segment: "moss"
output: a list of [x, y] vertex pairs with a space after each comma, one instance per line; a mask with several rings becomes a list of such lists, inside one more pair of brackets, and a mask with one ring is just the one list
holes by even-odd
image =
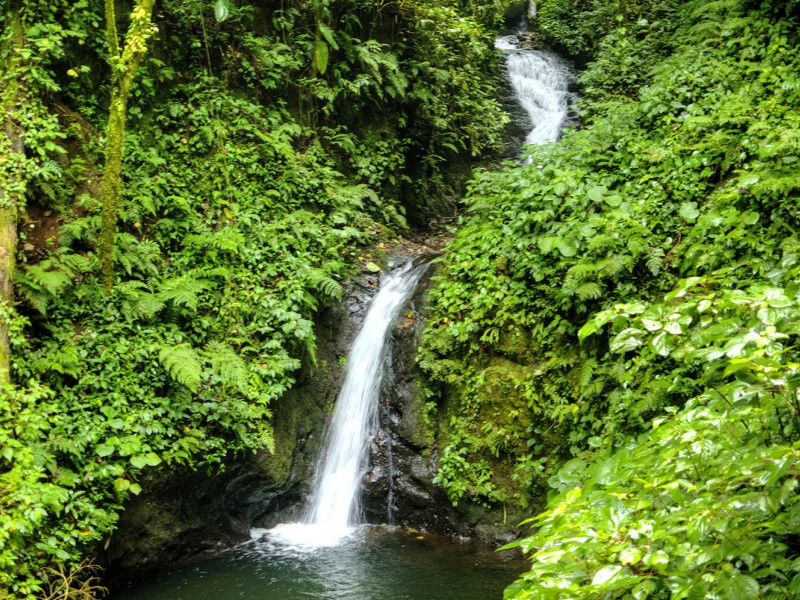
[[411, 384], [408, 386], [411, 396], [404, 408], [402, 419], [399, 428], [399, 433], [407, 440], [417, 448], [427, 449], [433, 446], [435, 439], [435, 423], [429, 419], [425, 400], [420, 392], [420, 388], [415, 384]]
[[510, 427], [514, 429], [525, 428], [530, 422], [532, 415], [523, 391], [523, 383], [526, 378], [526, 368], [522, 365], [503, 358], [494, 358], [491, 363], [482, 373], [483, 384], [478, 386], [476, 390], [477, 400], [480, 406], [479, 419], [494, 424], [499, 427]]
[[[320, 399], [326, 397], [325, 388], [332, 375], [328, 360], [321, 359], [310, 377], [311, 384], [296, 387], [273, 404], [273, 415], [272, 422], [275, 450], [271, 453], [264, 451], [259, 455], [259, 462], [265, 473], [276, 485], [284, 484], [291, 478], [293, 465], [297, 454], [299, 444], [309, 438], [309, 433], [318, 428], [324, 420], [322, 414], [324, 407]], [[313, 452], [313, 448], [307, 448], [305, 453]]]
[[514, 327], [502, 334], [496, 349], [498, 353], [509, 358], [514, 359], [519, 362], [525, 362], [530, 351], [531, 343], [530, 333], [522, 328]]

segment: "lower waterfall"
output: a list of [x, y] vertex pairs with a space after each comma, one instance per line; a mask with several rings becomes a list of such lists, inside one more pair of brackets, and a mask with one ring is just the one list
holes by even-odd
[[385, 277], [378, 293], [373, 300], [347, 359], [345, 380], [336, 402], [334, 410], [323, 441], [323, 450], [317, 466], [310, 508], [302, 522], [279, 525], [268, 534], [277, 541], [309, 548], [334, 545], [350, 534], [359, 517], [359, 489], [366, 465], [367, 448], [371, 437], [374, 433], [383, 369], [384, 348], [389, 328], [405, 303], [413, 293], [429, 265], [426, 261], [420, 264], [410, 261]]

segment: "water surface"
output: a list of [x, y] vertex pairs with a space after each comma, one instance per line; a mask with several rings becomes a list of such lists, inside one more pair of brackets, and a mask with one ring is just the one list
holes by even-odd
[[527, 565], [506, 553], [497, 553], [478, 548], [471, 544], [444, 540], [426, 534], [392, 531], [381, 528], [365, 528], [339, 545], [304, 551], [276, 543], [266, 536], [231, 549], [208, 561], [174, 570], [152, 579], [141, 586], [112, 594], [112, 600], [393, 600], [481, 600], [502, 599], [504, 589]]

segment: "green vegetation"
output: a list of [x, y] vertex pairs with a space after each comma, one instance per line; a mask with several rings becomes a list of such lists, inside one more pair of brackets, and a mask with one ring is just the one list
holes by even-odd
[[[290, 389], [302, 361], [316, 362], [314, 318], [319, 309], [339, 297], [365, 246], [441, 212], [465, 168], [499, 148], [505, 119], [495, 98], [499, 66], [491, 38], [503, 7], [498, 2], [323, 0], [270, 3], [224, 0], [171, 0], [116, 3], [106, 0], [8, 0], [0, 5], [0, 306], [0, 598], [92, 597], [101, 591], [91, 554], [112, 534], [124, 500], [140, 492], [143, 471], [166, 467], [215, 468], [231, 455], [275, 446], [269, 407]], [[800, 552], [798, 548], [800, 452], [800, 214], [800, 54], [796, 0], [541, 0], [539, 36], [586, 65], [580, 77], [582, 123], [556, 144], [530, 150], [530, 162], [474, 176], [460, 230], [443, 259], [419, 360], [428, 377], [426, 415], [441, 447], [438, 480], [454, 502], [535, 511], [532, 535], [514, 544], [530, 554], [533, 569], [507, 590], [507, 598], [793, 598], [800, 595]], [[277, 449], [275, 463], [287, 472], [291, 440]]]
[[[592, 57], [581, 77], [583, 127], [568, 132], [559, 143], [530, 150], [531, 164], [479, 175], [472, 183], [462, 228], [444, 258], [420, 362], [429, 375], [430, 408], [444, 423], [439, 479], [454, 501], [532, 504], [548, 493], [547, 508], [531, 521], [535, 534], [515, 544], [531, 554], [532, 570], [507, 590], [506, 598], [794, 598], [800, 594], [798, 463], [799, 267], [800, 66], [795, 2], [699, 1], [610, 2], [549, 0], [539, 3], [543, 34], [560, 47]], [[503, 394], [486, 391], [504, 380]]]
[[[165, 0], [156, 4], [150, 25], [151, 2], [119, 3], [97, 0], [17, 0], [0, 4], [3, 126], [0, 138], [0, 225], [21, 226], [13, 307], [4, 303], [2, 319], [11, 351], [11, 381], [0, 379], [0, 598], [89, 597], [98, 590], [94, 566], [84, 561], [113, 531], [123, 501], [140, 490], [141, 472], [163, 465], [214, 466], [233, 453], [274, 446], [269, 405], [291, 387], [301, 361], [315, 361], [314, 315], [326, 303], [341, 296], [343, 278], [357, 266], [360, 248], [406, 227], [405, 213], [422, 222], [442, 204], [442, 193], [454, 185], [448, 162], [467, 164], [498, 147], [505, 118], [495, 98], [499, 64], [489, 31], [498, 15], [496, 4], [437, 2], [380, 3], [369, 0], [316, 0], [275, 5], [245, 1]], [[117, 207], [107, 196], [120, 183]], [[1, 265], [3, 277], [11, 277], [14, 263]], [[0, 240], [14, 258], [14, 240]], [[129, 32], [118, 48], [117, 32]], [[96, 36], [106, 23], [109, 37]]]

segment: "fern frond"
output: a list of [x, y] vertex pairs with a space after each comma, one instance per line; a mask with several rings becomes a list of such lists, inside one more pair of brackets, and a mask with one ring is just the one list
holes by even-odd
[[320, 269], [310, 269], [307, 276], [309, 285], [329, 298], [338, 301], [343, 297], [344, 292], [342, 286], [326, 272]]
[[196, 393], [199, 389], [202, 382], [204, 373], [200, 358], [196, 351], [187, 343], [183, 343], [172, 346], [160, 346], [158, 357], [162, 365], [172, 379], [188, 388], [191, 392]]
[[594, 275], [596, 271], [596, 265], [592, 263], [580, 263], [571, 267], [566, 273], [565, 278], [569, 279], [582, 280]]
[[595, 282], [587, 282], [579, 287], [577, 290], [577, 296], [582, 300], [600, 298], [603, 294], [603, 290], [599, 284]]
[[150, 215], [155, 215], [158, 210], [158, 205], [154, 196], [149, 194], [143, 194], [137, 196], [138, 203], [145, 212]]
[[81, 217], [69, 222], [63, 224], [60, 229], [60, 233], [61, 241], [64, 246], [69, 246], [76, 242], [81, 242], [93, 245], [96, 241], [96, 236], [100, 229], [101, 219], [101, 215], [90, 215], [92, 216]]
[[726, 16], [739, 13], [743, 10], [744, 4], [744, 0], [700, 0], [690, 5], [689, 11], [694, 22], [700, 22], [710, 20], [720, 20]]
[[212, 237], [212, 244], [214, 248], [230, 254], [238, 255], [245, 244], [245, 236], [239, 231], [231, 226], [214, 233]]
[[720, 36], [721, 30], [721, 22], [709, 19], [704, 19], [699, 22], [688, 29], [691, 39], [696, 40], [714, 39]]
[[759, 197], [775, 198], [783, 196], [795, 191], [800, 190], [800, 179], [793, 173], [788, 175], [768, 177], [766, 178], [762, 177], [762, 181], [751, 188], [754, 196]]
[[146, 320], [150, 320], [164, 308], [165, 304], [157, 294], [150, 293], [146, 293], [139, 296], [136, 302], [131, 308], [131, 312], [134, 317]]
[[64, 270], [56, 269], [52, 270], [48, 269], [44, 262], [35, 265], [31, 265], [27, 270], [27, 277], [33, 284], [45, 290], [54, 296], [62, 292], [66, 287], [72, 283], [72, 273]]
[[727, 148], [720, 168], [722, 173], [727, 173], [739, 158], [742, 153], [742, 145], [734, 145]]
[[124, 314], [130, 319], [139, 319], [150, 320], [159, 312], [164, 308], [164, 303], [157, 294], [151, 292], [148, 287], [144, 282], [136, 280], [131, 280], [118, 283], [113, 291], [123, 297], [122, 303]]
[[51, 372], [56, 372], [62, 374], [66, 374], [76, 377], [80, 374], [81, 361], [78, 351], [77, 346], [71, 344], [61, 345], [52, 342], [45, 345], [43, 354], [31, 362], [32, 369], [37, 373], [44, 374]]
[[115, 239], [115, 260], [126, 272], [130, 276], [137, 272], [144, 275], [153, 275], [158, 273], [157, 263], [161, 258], [161, 251], [157, 243], [152, 240], [140, 240], [132, 234], [125, 232], [118, 232]]
[[234, 350], [231, 346], [223, 342], [211, 341], [204, 347], [203, 354], [210, 363], [212, 375], [224, 385], [232, 387], [243, 393], [247, 393], [249, 375], [249, 371], [246, 363]]
[[93, 269], [92, 261], [86, 256], [79, 254], [69, 253], [71, 254], [63, 254], [59, 256], [60, 263], [77, 273], [90, 273]]
[[21, 293], [35, 309], [45, 315], [49, 303], [65, 291], [73, 282], [75, 274], [70, 267], [51, 258], [34, 265], [30, 265], [23, 269], [19, 269], [15, 274], [15, 283]]
[[226, 280], [231, 278], [233, 275], [233, 271], [227, 267], [220, 266], [216, 267], [202, 267], [190, 270], [185, 274], [198, 279], [211, 278], [218, 278]]
[[635, 404], [631, 407], [631, 414], [637, 416], [644, 415], [658, 411], [668, 404], [669, 396], [669, 391], [672, 382], [655, 379], [648, 382], [646, 391]]
[[580, 388], [584, 388], [588, 387], [593, 378], [594, 372], [598, 364], [594, 358], [588, 358], [583, 363], [580, 370], [579, 381]]
[[199, 299], [199, 295], [212, 287], [211, 282], [201, 279], [196, 279], [190, 274], [186, 274], [181, 276], [169, 279], [161, 283], [158, 293], [159, 299], [165, 302], [171, 302], [176, 305], [185, 307], [191, 309], [196, 309]]
[[186, 246], [201, 248], [213, 248], [234, 255], [238, 255], [245, 243], [245, 237], [239, 230], [234, 227], [227, 227], [218, 231], [212, 232], [189, 234], [184, 238], [183, 242]]
[[63, 171], [60, 165], [55, 161], [51, 159], [46, 159], [39, 167], [36, 175], [47, 181], [54, 177], [57, 177], [61, 175]]
[[659, 248], [655, 248], [650, 250], [648, 258], [645, 265], [652, 275], [658, 275], [662, 267], [665, 255], [663, 249]]
[[597, 263], [597, 272], [600, 277], [612, 277], [626, 270], [630, 270], [633, 261], [631, 257], [627, 255], [613, 255]]
[[619, 383], [623, 384], [629, 382], [632, 377], [631, 373], [626, 366], [625, 361], [616, 361], [611, 366], [608, 371], [609, 376]]
[[261, 423], [261, 430], [258, 437], [260, 443], [269, 450], [270, 453], [274, 454], [276, 449], [275, 444], [273, 432], [273, 428], [267, 423]]

